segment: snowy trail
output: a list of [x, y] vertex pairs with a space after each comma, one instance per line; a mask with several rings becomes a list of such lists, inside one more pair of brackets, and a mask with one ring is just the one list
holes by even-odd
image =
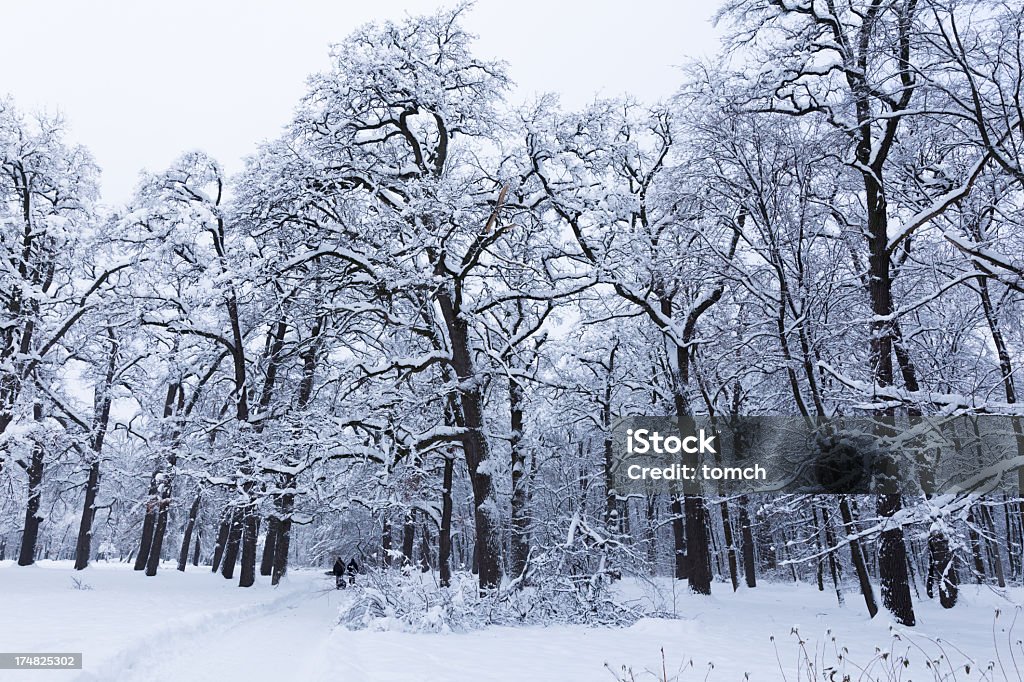
[[[722, 589], [712, 598], [676, 593], [678, 619], [648, 618], [622, 629], [562, 625], [506, 627], [498, 626], [458, 633], [438, 634], [405, 632], [385, 619], [376, 627], [354, 631], [338, 625], [339, 610], [356, 595], [350, 590], [337, 592], [320, 571], [296, 571], [276, 589], [261, 581], [245, 591], [207, 571], [166, 571], [153, 580], [122, 566], [98, 566], [77, 573], [64, 563], [18, 569], [8, 562], [0, 567], [0, 643], [13, 651], [83, 651], [85, 671], [0, 671], [0, 682], [115, 682], [214, 681], [280, 682], [517, 682], [524, 680], [591, 682], [612, 678], [604, 663], [618, 671], [624, 664], [636, 670], [636, 680], [661, 679], [644, 671], [661, 671], [663, 656], [670, 675], [687, 666], [680, 679], [739, 680], [749, 672], [754, 682], [779, 680], [783, 661], [793, 680], [798, 664], [794, 625], [813, 651], [843, 647], [852, 663], [867, 664], [880, 648], [913, 649], [915, 679], [932, 676], [920, 666], [924, 659], [917, 645], [936, 653], [935, 639], [942, 637], [947, 654], [977, 670], [1002, 657], [1007, 666], [1017, 648], [1013, 625], [1024, 604], [1024, 595], [1014, 589], [1003, 595], [986, 587], [964, 586], [959, 607], [947, 611], [931, 600], [918, 603], [921, 624], [915, 629], [893, 628], [884, 616], [871, 621], [855, 602], [837, 608], [833, 596], [810, 585], [766, 584], [734, 594]], [[625, 584], [630, 599], [640, 599], [651, 586], [646, 583]], [[89, 583], [86, 590], [72, 589], [72, 577]], [[1005, 614], [998, 623], [993, 620], [997, 607]], [[674, 595], [669, 581], [661, 595]]]
[[337, 615], [338, 599], [318, 581], [304, 581], [296, 588], [271, 601], [240, 609], [209, 614], [201, 622], [148, 638], [129, 647], [91, 672], [80, 676], [78, 682], [96, 682], [106, 680], [159, 682], [186, 679], [193, 681], [245, 679], [293, 679], [313, 682], [332, 679], [329, 640]]

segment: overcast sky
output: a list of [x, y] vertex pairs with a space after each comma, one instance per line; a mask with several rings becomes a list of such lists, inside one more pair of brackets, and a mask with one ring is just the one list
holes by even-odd
[[[200, 148], [217, 157], [232, 173], [260, 141], [276, 136], [304, 91], [306, 75], [327, 68], [328, 44], [343, 40], [353, 28], [367, 21], [430, 12], [443, 3], [436, 0], [393, 0], [385, 4], [336, 0], [175, 0], [53, 0], [4, 4], [5, 29], [0, 40], [0, 93], [10, 93], [22, 109], [60, 109], [68, 118], [73, 139], [89, 147], [103, 170], [103, 195], [108, 203], [127, 200], [142, 169], [161, 170], [183, 151]], [[479, 37], [475, 50], [480, 57], [504, 59], [518, 87], [512, 98], [518, 100], [543, 91], [559, 92], [566, 106], [579, 106], [597, 94], [612, 96], [628, 92], [650, 101], [670, 94], [679, 81], [678, 64], [715, 52], [717, 39], [708, 19], [718, 3], [702, 0], [479, 0], [465, 22]]]

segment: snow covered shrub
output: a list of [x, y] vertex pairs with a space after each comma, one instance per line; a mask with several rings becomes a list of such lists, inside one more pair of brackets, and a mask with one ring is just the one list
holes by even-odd
[[616, 602], [612, 593], [610, 576], [598, 573], [587, 576], [569, 573], [557, 574], [547, 562], [553, 557], [546, 556], [539, 560], [545, 569], [533, 572], [530, 584], [506, 583], [498, 590], [480, 594], [476, 575], [462, 572], [453, 574], [451, 587], [439, 587], [429, 575], [414, 571], [377, 571], [364, 576], [362, 582], [347, 590], [345, 604], [341, 607], [339, 622], [349, 629], [394, 630], [405, 632], [463, 632], [493, 625], [510, 625], [563, 623], [597, 625], [628, 625], [643, 615], [639, 610]]
[[461, 632], [485, 626], [488, 620], [479, 607], [484, 600], [478, 596], [476, 577], [469, 574], [457, 573], [452, 576], [452, 585], [444, 589], [435, 584], [429, 575], [414, 571], [383, 571], [370, 572], [348, 592], [349, 600], [341, 608], [340, 623], [350, 629], [368, 629], [378, 631], [396, 630], [406, 632]]
[[642, 575], [646, 573], [645, 561], [618, 537], [605, 531], [585, 514], [578, 512], [551, 520], [545, 529], [550, 540], [546, 543], [537, 542], [537, 550], [529, 557], [525, 571], [508, 584], [504, 598], [510, 613], [518, 613], [520, 622], [556, 622], [598, 625], [629, 625], [645, 614], [640, 609], [621, 603], [614, 595], [614, 583], [629, 574]]

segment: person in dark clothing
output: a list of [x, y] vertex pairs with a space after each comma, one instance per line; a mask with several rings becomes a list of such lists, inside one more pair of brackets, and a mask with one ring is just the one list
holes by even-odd
[[342, 559], [337, 557], [331, 572], [334, 575], [336, 584], [336, 589], [343, 589], [345, 586], [345, 579], [346, 566]]
[[349, 584], [355, 584], [355, 579], [359, 569], [358, 563], [356, 561], [354, 557], [348, 562], [347, 568], [347, 573]]

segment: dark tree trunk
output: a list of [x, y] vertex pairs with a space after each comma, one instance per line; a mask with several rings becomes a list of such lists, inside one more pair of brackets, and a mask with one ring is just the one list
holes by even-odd
[[675, 580], [687, 580], [689, 572], [689, 563], [686, 551], [687, 547], [682, 502], [678, 497], [673, 497], [670, 506], [670, 512], [672, 516], [672, 527], [673, 535]]
[[405, 515], [403, 527], [402, 557], [400, 565], [412, 565], [414, 561], [415, 521], [415, 510], [408, 510]]
[[193, 503], [190, 508], [183, 534], [183, 538], [180, 551], [177, 569], [183, 572], [185, 571], [188, 559], [188, 554], [197, 518], [201, 500], [201, 493], [197, 493]]
[[840, 497], [840, 509], [845, 531], [850, 538], [849, 543], [851, 558], [870, 617], [874, 617], [878, 610], [873, 589], [870, 580], [859, 540], [853, 537], [857, 531], [854, 525], [852, 513], [848, 497], [844, 495]]
[[711, 594], [711, 586], [712, 576], [710, 556], [710, 540], [708, 531], [709, 519], [705, 498], [701, 495], [695, 494], [685, 494], [684, 499], [684, 506], [686, 526], [686, 537], [688, 564], [688, 577], [690, 590], [695, 593], [707, 595]]
[[733, 533], [731, 520], [729, 510], [728, 502], [724, 500], [721, 504], [721, 511], [728, 562], [729, 574], [734, 591], [738, 590], [738, 569], [737, 554], [733, 538]]
[[[907, 555], [902, 528], [891, 528], [882, 531], [879, 544], [878, 557], [882, 602], [899, 623], [909, 626], [915, 625], [915, 619], [909, 586], [909, 579], [907, 569]], [[883, 518], [893, 518], [902, 508], [902, 500], [899, 494], [882, 494], [878, 496], [879, 515]]]
[[259, 520], [254, 506], [249, 506], [244, 509], [243, 534], [239, 587], [251, 587], [255, 582], [257, 545], [259, 530]]
[[86, 486], [83, 510], [75, 552], [75, 570], [82, 570], [88, 566], [91, 552], [91, 544], [92, 530], [95, 514], [95, 503], [98, 491], [100, 472], [100, 463], [98, 459], [90, 465]]
[[[41, 442], [34, 442], [32, 448], [30, 461], [27, 468], [28, 480], [28, 497], [21, 545], [18, 562], [18, 566], [27, 566], [34, 563], [39, 530], [42, 519], [40, 514], [44, 461], [44, 450]], [[42, 421], [42, 407], [41, 403], [34, 403], [33, 408], [33, 416], [36, 421]]]
[[278, 504], [279, 514], [279, 521], [272, 573], [272, 585], [277, 585], [287, 572], [289, 548], [292, 525], [292, 511], [294, 503], [294, 493], [292, 492], [294, 484], [294, 477], [288, 473], [285, 477], [284, 484], [285, 491], [280, 495]]
[[835, 534], [832, 525], [832, 513], [826, 513], [826, 509], [822, 506], [822, 512], [825, 535], [825, 540], [828, 551], [828, 559], [832, 580], [837, 597], [837, 600], [840, 605], [844, 605], [844, 598], [841, 586], [841, 568], [836, 558], [836, 554], [834, 550], [836, 543]]
[[192, 555], [192, 565], [198, 568], [200, 560], [201, 544], [201, 538], [202, 534], [201, 531], [195, 533], [195, 537], [194, 548]]
[[160, 508], [157, 514], [149, 556], [147, 561], [145, 574], [151, 577], [157, 574], [163, 550], [163, 541], [165, 536], [168, 519], [168, 512], [169, 500], [161, 500]]
[[466, 432], [461, 440], [473, 491], [474, 513], [479, 586], [482, 591], [488, 591], [498, 587], [501, 579], [501, 538], [498, 518], [493, 518], [494, 502], [492, 474], [485, 464], [489, 455], [489, 446], [484, 433], [484, 400], [472, 357], [467, 321], [456, 307], [451, 296], [446, 293], [438, 293], [437, 298], [447, 328], [453, 367], [458, 379], [458, 390], [461, 419]]
[[756, 587], [756, 565], [753, 532], [749, 516], [748, 507], [748, 500], [746, 496], [742, 496], [739, 501], [739, 521], [741, 530], [744, 571], [747, 588], [752, 588]]
[[212, 559], [212, 572], [217, 572], [220, 567], [232, 523], [233, 515], [233, 509], [229, 507], [223, 512]]
[[954, 553], [950, 549], [948, 540], [943, 532], [933, 532], [928, 539], [930, 559], [929, 575], [934, 575], [934, 579], [938, 586], [939, 600], [943, 608], [951, 608], [956, 605], [958, 594], [958, 578]]
[[452, 532], [452, 514], [453, 510], [452, 493], [454, 461], [453, 457], [446, 456], [444, 462], [442, 498], [442, 512], [438, 540], [438, 557], [440, 585], [446, 587], [450, 586], [451, 578]]
[[268, 519], [264, 545], [261, 560], [260, 575], [265, 576], [271, 576], [273, 571], [274, 553], [276, 550], [279, 521], [276, 515], [271, 514]]
[[529, 498], [528, 481], [526, 475], [526, 454], [521, 445], [523, 429], [523, 389], [515, 378], [509, 378], [510, 419], [511, 435], [510, 439], [512, 491], [511, 502], [511, 534], [509, 564], [509, 569], [513, 578], [520, 578], [526, 569], [529, 553], [529, 519], [527, 507]]
[[222, 576], [226, 579], [231, 579], [233, 576], [238, 557], [243, 529], [243, 520], [246, 509], [236, 508], [232, 510], [228, 533], [222, 560], [221, 571]]
[[82, 570], [88, 566], [91, 550], [92, 529], [95, 516], [95, 506], [100, 476], [100, 456], [109, 422], [110, 411], [112, 400], [111, 387], [114, 381], [117, 364], [118, 345], [112, 329], [108, 327], [107, 331], [110, 347], [106, 374], [102, 384], [97, 387], [94, 394], [94, 415], [90, 440], [91, 456], [93, 460], [90, 466], [85, 492], [85, 497], [75, 553], [75, 570]]

